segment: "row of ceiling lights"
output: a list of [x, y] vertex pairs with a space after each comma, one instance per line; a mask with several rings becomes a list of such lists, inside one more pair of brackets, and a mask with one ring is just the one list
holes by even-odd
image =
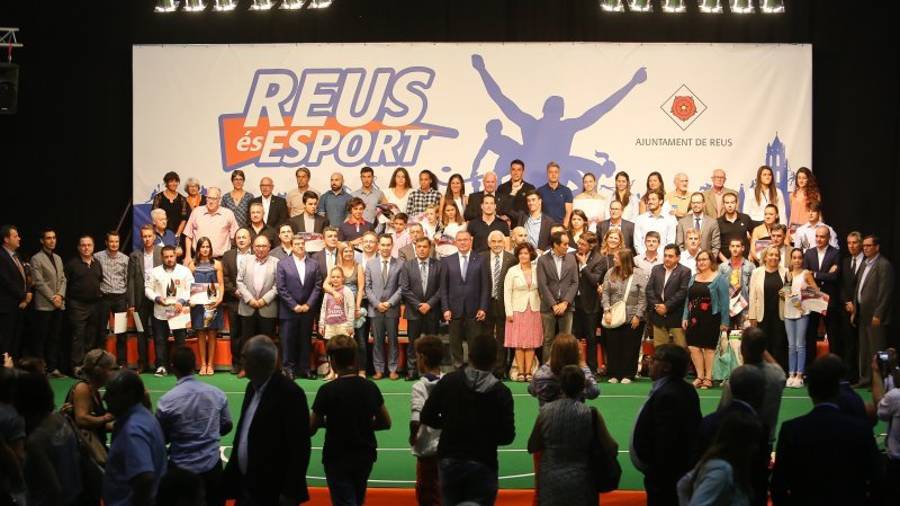
[[[181, 10], [187, 12], [203, 12], [207, 10], [226, 12], [235, 10], [240, 0], [156, 0], [155, 12], [166, 13]], [[288, 10], [298, 10], [305, 7], [309, 9], [321, 9], [329, 7], [335, 0], [252, 0], [250, 10], [266, 11], [276, 7]]]
[[[784, 0], [728, 0], [724, 2], [720, 0], [694, 0], [699, 11], [705, 13], [721, 13], [725, 11], [722, 3], [727, 3], [731, 14], [747, 14], [758, 12], [769, 14], [784, 13]], [[603, 11], [610, 12], [628, 12], [644, 13], [653, 11], [653, 0], [600, 0], [600, 6]], [[687, 11], [687, 0], [659, 0], [661, 10], [666, 13], [682, 13]]]

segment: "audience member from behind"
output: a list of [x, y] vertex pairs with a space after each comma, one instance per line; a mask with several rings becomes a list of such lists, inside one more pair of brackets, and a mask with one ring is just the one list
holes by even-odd
[[[604, 447], [613, 453], [617, 453], [618, 446], [608, 433], [605, 423], [595, 409], [584, 404], [583, 397], [589, 375], [584, 375], [584, 368], [569, 363], [560, 370], [558, 380], [561, 396], [542, 406], [528, 442], [528, 449], [530, 453], [540, 452], [540, 462], [537, 480], [540, 484], [538, 495], [538, 504], [596, 505], [598, 500], [596, 489], [592, 478], [589, 441], [597, 436]], [[554, 343], [554, 350], [560, 342], [560, 335]], [[592, 420], [597, 417], [596, 427]]]
[[157, 404], [156, 415], [169, 446], [169, 471], [179, 469], [195, 474], [200, 478], [205, 491], [205, 504], [222, 506], [225, 502], [223, 490], [223, 470], [220, 455], [221, 437], [231, 432], [232, 424], [226, 396], [220, 389], [197, 380], [194, 374], [196, 367], [196, 359], [192, 350], [184, 346], [175, 349], [172, 365], [177, 381], [175, 387], [160, 398]]
[[528, 392], [533, 396], [537, 397], [540, 406], [562, 397], [563, 393], [561, 389], [560, 376], [563, 368], [570, 365], [577, 366], [583, 371], [585, 379], [583, 392], [576, 397], [582, 402], [586, 399], [596, 399], [600, 392], [593, 374], [587, 366], [579, 348], [577, 339], [573, 336], [568, 334], [563, 334], [556, 337], [552, 345], [548, 362], [542, 365], [537, 372], [528, 387]]
[[66, 399], [66, 403], [71, 405], [73, 419], [77, 427], [82, 430], [89, 431], [106, 447], [108, 433], [112, 431], [114, 417], [107, 409], [100, 392], [113, 377], [117, 359], [105, 350], [95, 349], [86, 354], [81, 369], [84, 379], [73, 386]]
[[108, 383], [105, 398], [111, 411], [116, 418], [116, 422], [103, 481], [103, 501], [106, 506], [150, 506], [154, 504], [160, 480], [166, 471], [166, 453], [165, 440], [160, 427], [153, 415], [143, 404], [145, 397], [145, 387], [139, 376], [132, 371], [123, 371]]
[[696, 447], [701, 419], [698, 394], [694, 387], [685, 381], [689, 358], [687, 350], [674, 344], [665, 344], [656, 348], [651, 360], [650, 375], [654, 382], [648, 397], [637, 417], [630, 448], [631, 459], [637, 469], [644, 473], [644, 482], [649, 506], [678, 504], [676, 485], [679, 479], [694, 466], [696, 459]]
[[763, 430], [757, 417], [750, 413], [735, 411], [728, 414], [723, 420], [714, 442], [692, 471], [685, 475], [678, 483], [679, 503], [684, 506], [693, 506], [717, 504], [725, 504], [733, 506], [750, 506], [753, 493], [753, 485], [752, 458], [758, 453], [761, 435]]
[[873, 357], [872, 366], [872, 397], [878, 419], [888, 423], [888, 436], [885, 444], [887, 461], [884, 482], [886, 486], [884, 493], [885, 497], [900, 497], [900, 387], [900, 368], [898, 368], [895, 350], [888, 349], [888, 362], [879, 359], [877, 355]]
[[16, 374], [13, 369], [0, 366], [0, 505], [15, 504], [14, 500], [24, 500], [25, 488], [22, 472], [25, 456], [25, 423], [14, 407], [14, 391], [16, 379]]
[[235, 498], [237, 506], [276, 505], [281, 506], [295, 505], [310, 500], [305, 479], [310, 456], [309, 415], [305, 393], [298, 385], [276, 370], [277, 348], [269, 337], [258, 334], [247, 341], [243, 353], [246, 377], [250, 380], [245, 392], [243, 405], [235, 436], [231, 457], [225, 468], [226, 498]]
[[816, 360], [807, 370], [807, 383], [809, 394], [815, 405], [809, 413], [783, 423], [779, 435], [771, 486], [773, 504], [858, 505], [867, 504], [876, 477], [879, 456], [870, 425], [840, 411], [836, 403], [842, 371], [841, 359], [834, 355], [827, 355]]
[[380, 390], [373, 382], [359, 376], [356, 362], [357, 346], [353, 337], [346, 335], [336, 335], [328, 342], [327, 351], [332, 369], [336, 375], [335, 379], [319, 388], [314, 401], [310, 418], [310, 434], [314, 435], [319, 428], [326, 428], [322, 459], [332, 504], [349, 505], [364, 505], [368, 478], [374, 463], [377, 459], [377, 445], [374, 431], [391, 429], [391, 421]]
[[438, 452], [443, 503], [447, 505], [470, 501], [480, 504], [494, 504], [498, 487], [497, 446], [510, 444], [515, 438], [513, 399], [510, 390], [492, 374], [497, 344], [493, 336], [479, 335], [470, 340], [469, 365], [444, 376], [433, 389], [421, 412], [421, 423], [442, 430]]
[[421, 424], [421, 411], [434, 388], [442, 376], [441, 365], [443, 358], [443, 343], [439, 337], [432, 335], [424, 335], [415, 341], [416, 362], [420, 378], [412, 387], [410, 404], [411, 408], [409, 443], [412, 447], [412, 454], [417, 457], [416, 472], [416, 497], [419, 504], [439, 506], [441, 501], [438, 472], [438, 447], [441, 431], [428, 426]]
[[211, 504], [205, 494], [204, 482], [198, 475], [177, 467], [170, 467], [160, 482], [156, 499], [156, 504], [160, 506], [204, 506]]

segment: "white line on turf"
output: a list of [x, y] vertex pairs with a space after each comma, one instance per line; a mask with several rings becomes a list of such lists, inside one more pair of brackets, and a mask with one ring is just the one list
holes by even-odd
[[[623, 398], [628, 399], [630, 398], [645, 399], [648, 395], [626, 394], [605, 394], [601, 393], [599, 399]], [[382, 396], [410, 396], [410, 393], [398, 392], [382, 392]], [[808, 400], [809, 396], [789, 396], [785, 395], [781, 399], [795, 399]], [[244, 395], [245, 391], [225, 391], [225, 395]], [[533, 397], [528, 393], [515, 393], [512, 397]], [[699, 396], [700, 399], [720, 399], [720, 396]], [[169, 390], [149, 390], [150, 393], [156, 393], [160, 394], [167, 393]], [[306, 396], [313, 396], [316, 392], [306, 391]]]

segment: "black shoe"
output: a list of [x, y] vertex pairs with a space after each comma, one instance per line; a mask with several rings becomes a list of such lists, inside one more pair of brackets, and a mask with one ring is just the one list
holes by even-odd
[[239, 374], [240, 370], [240, 367], [236, 365], [232, 365], [231, 369], [230, 370], [230, 374], [235, 375]]
[[405, 376], [405, 380], [408, 381], [415, 381], [419, 379], [419, 375], [415, 373], [410, 373]]
[[282, 372], [283, 375], [290, 380], [293, 381], [295, 380], [295, 375], [292, 371], [288, 369], [284, 369]]
[[318, 377], [317, 373], [314, 371], [310, 371], [307, 376], [309, 380], [316, 380]]

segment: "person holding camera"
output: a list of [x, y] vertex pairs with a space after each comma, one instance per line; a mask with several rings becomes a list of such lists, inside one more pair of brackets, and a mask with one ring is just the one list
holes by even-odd
[[876, 415], [879, 420], [887, 422], [888, 426], [888, 433], [885, 445], [887, 461], [885, 469], [884, 490], [885, 497], [900, 497], [900, 388], [897, 388], [900, 380], [900, 368], [898, 368], [896, 352], [892, 348], [885, 351], [878, 351], [872, 359], [872, 399], [876, 409]]

